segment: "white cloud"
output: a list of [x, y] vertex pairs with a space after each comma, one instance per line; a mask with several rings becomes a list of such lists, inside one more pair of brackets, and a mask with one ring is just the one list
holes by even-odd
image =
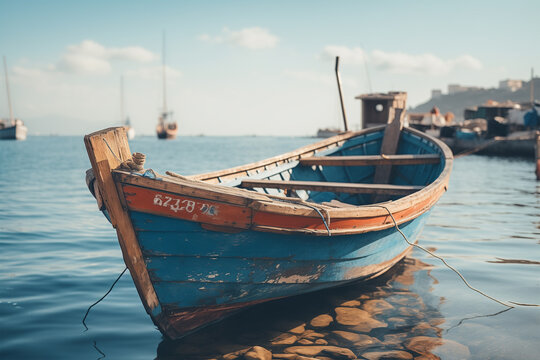
[[237, 31], [229, 29], [225, 27], [222, 31], [221, 35], [211, 36], [207, 34], [203, 34], [198, 37], [202, 41], [218, 43], [228, 43], [233, 45], [250, 49], [257, 49], [272, 48], [276, 46], [279, 41], [278, 37], [272, 34], [266, 29], [258, 27], [246, 28]]
[[464, 55], [452, 60], [451, 61], [452, 65], [456, 67], [463, 67], [472, 69], [477, 70], [482, 69], [483, 65], [482, 65], [481, 61], [469, 55]]
[[376, 68], [394, 73], [406, 74], [411, 73], [446, 74], [458, 68], [471, 69], [477, 70], [482, 68], [482, 63], [477, 59], [469, 55], [463, 55], [454, 59], [444, 60], [430, 53], [415, 55], [398, 52], [386, 52], [379, 50], [374, 50], [369, 58]]
[[344, 63], [360, 65], [366, 62], [373, 65], [377, 69], [394, 73], [404, 74], [415, 73], [438, 74], [446, 74], [458, 68], [478, 70], [483, 67], [481, 61], [469, 55], [462, 55], [455, 58], [446, 60], [429, 53], [423, 54], [411, 54], [400, 52], [387, 52], [380, 50], [374, 50], [369, 54], [359, 47], [350, 48], [345, 46], [329, 45], [324, 48], [322, 52], [321, 57], [328, 60], [333, 60], [336, 56], [340, 56], [340, 60]]
[[63, 54], [58, 62], [54, 67], [55, 70], [71, 73], [104, 74], [110, 72], [112, 67], [111, 60], [118, 60], [131, 61], [141, 63], [147, 63], [154, 60], [158, 57], [151, 52], [141, 47], [134, 46], [119, 48], [108, 48], [98, 43], [91, 40], [83, 40], [80, 44], [68, 46], [67, 51]]
[[345, 46], [341, 46], [329, 45], [324, 48], [321, 56], [326, 59], [334, 60], [336, 56], [340, 56], [340, 61], [344, 63], [355, 64], [363, 64], [366, 60], [366, 55], [364, 51], [360, 47], [349, 48]]
[[105, 74], [109, 72], [112, 68], [110, 63], [106, 59], [95, 57], [86, 56], [83, 54], [69, 53], [63, 55], [59, 62], [56, 64], [55, 69], [62, 72], [75, 73], [101, 74]]

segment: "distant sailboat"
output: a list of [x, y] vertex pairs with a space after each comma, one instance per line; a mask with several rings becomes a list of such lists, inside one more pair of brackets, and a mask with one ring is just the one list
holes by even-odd
[[5, 55], [3, 58], [5, 74], [6, 86], [7, 93], [8, 103], [10, 114], [10, 119], [0, 119], [0, 140], [25, 140], [27, 135], [27, 129], [22, 120], [14, 118], [10, 96], [10, 93], [8, 77], [7, 65]]
[[172, 120], [172, 112], [167, 110], [166, 91], [166, 77], [165, 54], [165, 34], [163, 37], [163, 53], [162, 60], [163, 64], [162, 68], [163, 80], [163, 109], [158, 119], [158, 124], [156, 127], [156, 131], [158, 139], [173, 139], [177, 137], [178, 127], [176, 121]]
[[127, 118], [124, 114], [124, 88], [123, 75], [121, 78], [121, 120], [123, 125], [126, 130], [127, 136], [129, 140], [130, 140], [134, 139], [135, 135], [135, 130], [131, 125], [131, 123], [128, 115]]

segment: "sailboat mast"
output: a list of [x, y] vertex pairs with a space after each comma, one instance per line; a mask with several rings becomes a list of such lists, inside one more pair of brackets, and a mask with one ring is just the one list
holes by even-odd
[[167, 110], [167, 106], [166, 97], [167, 99], [166, 92], [166, 78], [165, 53], [165, 40], [166, 42], [165, 35], [165, 31], [163, 34], [162, 55], [162, 65], [163, 85], [163, 112], [166, 117]]
[[10, 115], [10, 119], [13, 124], [14, 120], [14, 119], [12, 107], [10, 95], [10, 91], [8, 77], [7, 65], [6, 58], [7, 57], [3, 56], [3, 59], [5, 74], [6, 85], [8, 102]]
[[120, 100], [121, 106], [120, 110], [121, 114], [120, 113], [121, 119], [121, 124], [124, 124], [125, 120], [124, 113], [124, 82], [123, 75], [121, 75], [120, 84]]

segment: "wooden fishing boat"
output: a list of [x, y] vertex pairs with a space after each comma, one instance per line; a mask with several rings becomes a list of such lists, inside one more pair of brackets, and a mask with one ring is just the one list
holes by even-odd
[[183, 176], [170, 172], [160, 174], [142, 168], [139, 154], [131, 155], [124, 128], [112, 128], [86, 135], [85, 142], [93, 171], [88, 180], [89, 187], [96, 197], [100, 208], [116, 229], [123, 256], [146, 310], [159, 329], [170, 338], [178, 338], [253, 304], [341, 285], [353, 281], [373, 278], [387, 271], [410, 251], [411, 247], [397, 230], [393, 218], [411, 242], [416, 241], [432, 207], [446, 190], [453, 160], [452, 153], [444, 143], [414, 129], [395, 127], [396, 120], [389, 125], [338, 135], [280, 156], [226, 170], [191, 176]]

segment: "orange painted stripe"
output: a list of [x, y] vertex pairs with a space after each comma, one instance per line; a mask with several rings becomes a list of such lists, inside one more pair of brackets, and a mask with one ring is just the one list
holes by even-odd
[[[277, 228], [295, 229], [327, 230], [321, 218], [322, 217], [312, 217], [289, 215], [260, 211], [253, 212], [253, 225]], [[386, 215], [371, 217], [332, 218], [330, 218], [329, 230], [359, 230], [363, 228], [371, 228], [388, 224], [394, 224], [390, 216]], [[413, 206], [398, 212], [392, 213], [397, 222], [404, 219], [408, 221], [413, 219], [422, 214], [425, 210], [431, 206], [433, 202], [431, 198], [427, 198], [420, 202], [415, 203]]]
[[154, 190], [146, 188], [129, 185], [123, 185], [123, 190], [127, 204], [130, 210], [139, 211], [169, 217], [203, 223], [243, 228], [249, 228], [251, 224], [251, 209], [213, 201]]

